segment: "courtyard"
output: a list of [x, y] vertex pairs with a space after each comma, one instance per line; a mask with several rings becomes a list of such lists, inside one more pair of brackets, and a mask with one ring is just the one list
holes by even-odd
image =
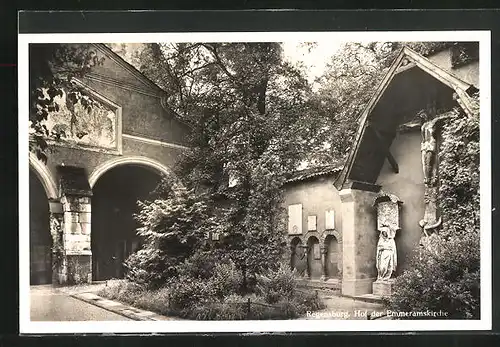
[[132, 44], [94, 43], [31, 44], [30, 57], [34, 63], [29, 134], [29, 227], [23, 231], [29, 243], [30, 300], [32, 321], [182, 320], [362, 320], [385, 319], [387, 309], [405, 312], [445, 312], [447, 317], [472, 319], [479, 317], [479, 44], [475, 42], [379, 42], [335, 41], [335, 50], [323, 51], [321, 73], [312, 68], [308, 55], [322, 47], [321, 43], [241, 42], [167, 42]]

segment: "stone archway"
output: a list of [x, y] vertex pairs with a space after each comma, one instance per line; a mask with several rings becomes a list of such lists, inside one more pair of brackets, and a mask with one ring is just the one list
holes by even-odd
[[57, 186], [53, 178], [46, 165], [42, 162], [31, 152], [29, 155], [29, 161], [30, 171], [29, 175], [35, 174], [38, 178], [44, 189], [46, 195], [48, 199], [57, 199], [59, 196]]
[[308, 274], [311, 279], [320, 279], [323, 275], [322, 263], [321, 258], [321, 252], [319, 240], [316, 236], [310, 236], [307, 240], [307, 264]]
[[152, 169], [158, 172], [167, 177], [174, 183], [181, 186], [183, 185], [171, 169], [157, 161], [146, 157], [140, 156], [132, 156], [128, 157], [122, 157], [112, 160], [106, 162], [95, 168], [89, 177], [89, 184], [92, 189], [100, 177], [108, 171], [116, 167], [126, 165], [130, 165], [139, 166]]
[[307, 256], [306, 252], [302, 243], [302, 240], [298, 237], [294, 237], [291, 241], [290, 245], [291, 249], [291, 269], [296, 271], [297, 276], [304, 276], [306, 271], [307, 263], [306, 255]]
[[125, 274], [124, 261], [140, 247], [141, 240], [136, 234], [137, 229], [140, 225], [134, 218], [134, 214], [139, 212], [138, 202], [149, 198], [150, 194], [158, 185], [165, 173], [154, 167], [133, 163], [121, 163], [111, 167], [97, 177], [99, 178], [93, 182], [91, 247], [92, 251], [92, 266], [93, 280], [104, 280], [112, 278], [122, 278]]

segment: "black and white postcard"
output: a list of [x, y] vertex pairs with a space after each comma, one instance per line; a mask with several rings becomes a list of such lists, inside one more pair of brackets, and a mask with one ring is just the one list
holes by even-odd
[[486, 31], [276, 32], [89, 34], [19, 34], [20, 333], [237, 332], [491, 330], [491, 244], [490, 33]]

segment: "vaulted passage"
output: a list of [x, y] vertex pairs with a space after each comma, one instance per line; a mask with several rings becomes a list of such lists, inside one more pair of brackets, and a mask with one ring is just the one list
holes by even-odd
[[150, 168], [133, 165], [122, 165], [112, 168], [101, 176], [93, 187], [92, 208], [92, 230], [91, 234], [92, 254], [92, 266], [93, 280], [103, 280], [113, 278], [123, 278], [124, 272], [123, 261], [140, 246], [140, 241], [136, 234], [136, 230], [139, 226], [133, 215], [138, 212], [137, 200], [146, 200], [149, 195], [155, 188], [161, 180], [160, 174]]
[[37, 175], [30, 169], [29, 178], [29, 197], [30, 219], [30, 285], [44, 284], [48, 284], [52, 282], [52, 265], [51, 250], [52, 240], [49, 225], [49, 208], [47, 195], [41, 182]]

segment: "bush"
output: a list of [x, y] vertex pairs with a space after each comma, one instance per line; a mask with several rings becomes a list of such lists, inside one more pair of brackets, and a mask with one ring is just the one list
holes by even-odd
[[140, 296], [136, 300], [134, 306], [137, 306], [139, 308], [158, 313], [165, 316], [171, 315], [175, 311], [170, 307], [169, 296], [170, 296], [168, 288], [159, 288], [161, 289], [146, 291], [142, 292]]
[[221, 260], [213, 255], [213, 252], [205, 251], [199, 251], [192, 256], [188, 259], [181, 265], [178, 268], [179, 278], [184, 276], [189, 277], [206, 279], [210, 278], [213, 274], [216, 266]]
[[108, 280], [104, 288], [100, 290], [98, 294], [109, 299], [121, 301], [129, 304], [134, 305], [139, 297], [144, 294], [145, 288], [135, 283], [125, 280]]
[[242, 320], [247, 318], [246, 299], [240, 295], [236, 294], [232, 294], [227, 296], [220, 301], [212, 302], [197, 302], [192, 308], [189, 313], [189, 318], [200, 320]]
[[[111, 281], [99, 294], [110, 299], [121, 301], [140, 308], [156, 312], [160, 314], [178, 316], [183, 318], [201, 320], [231, 320], [254, 319], [288, 319], [300, 317], [307, 311], [322, 309], [324, 305], [318, 296], [313, 293], [304, 293], [296, 290], [292, 272], [282, 265], [275, 271], [267, 271], [265, 275], [258, 278], [257, 292], [244, 296], [241, 286], [242, 273], [230, 260], [214, 266], [212, 276], [205, 278], [205, 274], [195, 278], [189, 275], [198, 272], [192, 267], [206, 255], [187, 262], [179, 268], [183, 270], [163, 288], [153, 289], [123, 280]], [[248, 306], [250, 301], [250, 311]]]
[[179, 276], [170, 284], [171, 300], [172, 309], [183, 310], [195, 305], [197, 302], [215, 302], [220, 300], [225, 296], [239, 292], [241, 281], [241, 273], [231, 261], [226, 263], [216, 264], [212, 276], [208, 278], [184, 276]]
[[282, 298], [292, 296], [297, 289], [294, 273], [286, 266], [281, 263], [279, 267], [276, 271], [270, 270], [261, 275], [257, 275], [256, 293], [264, 297], [266, 302], [272, 304], [277, 302]]
[[[411, 261], [410, 268], [397, 278], [395, 283], [396, 291], [389, 300], [390, 309], [394, 311], [433, 311], [437, 312], [441, 310], [448, 313], [447, 318], [457, 319], [470, 318], [479, 319], [479, 273], [479, 235], [469, 234], [462, 237], [453, 237], [447, 240], [440, 239], [436, 234], [434, 237], [432, 250], [424, 249]], [[430, 317], [421, 317], [427, 319]]]

